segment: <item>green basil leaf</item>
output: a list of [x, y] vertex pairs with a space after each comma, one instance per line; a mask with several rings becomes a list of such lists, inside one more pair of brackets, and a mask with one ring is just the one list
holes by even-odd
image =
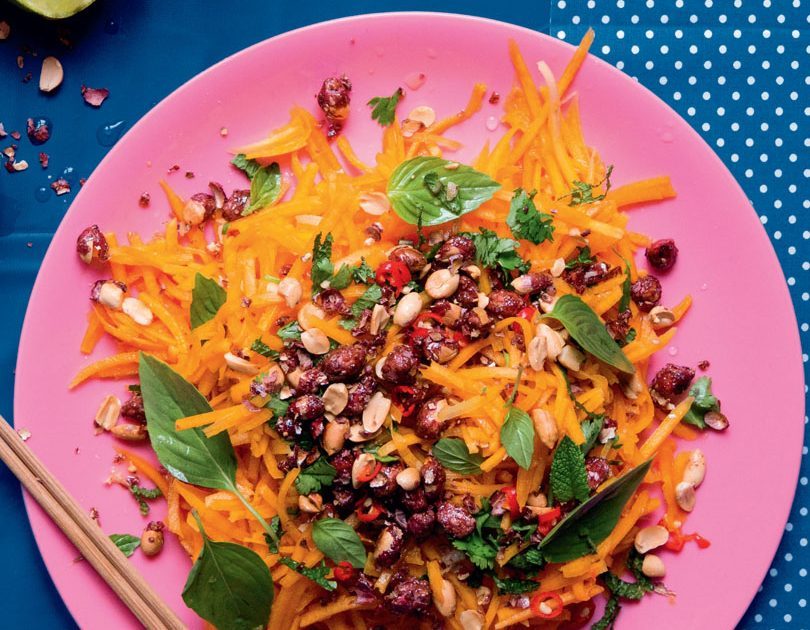
[[131, 557], [140, 545], [140, 538], [127, 534], [111, 534], [109, 537], [122, 553], [127, 557]]
[[213, 411], [208, 402], [198, 390], [170, 367], [154, 357], [141, 353], [139, 361], [139, 375], [147, 420], [148, 431], [152, 446], [160, 462], [173, 476], [181, 481], [204, 487], [235, 491], [236, 456], [226, 431], [208, 439], [199, 428], [175, 431], [175, 422], [184, 417]]
[[318, 548], [328, 557], [336, 563], [346, 561], [356, 568], [363, 568], [366, 561], [366, 551], [356, 531], [349, 525], [343, 521], [335, 518], [324, 518], [315, 522], [312, 529], [313, 540]]
[[330, 486], [332, 483], [337, 473], [336, 469], [323, 457], [317, 460], [311, 465], [301, 470], [295, 481], [296, 491], [301, 495], [307, 495], [316, 492], [320, 492], [323, 486]]
[[279, 165], [275, 162], [265, 167], [255, 160], [246, 158], [245, 154], [238, 154], [230, 162], [245, 173], [251, 181], [250, 198], [248, 203], [242, 212], [242, 216], [246, 216], [272, 203], [279, 195], [281, 187], [281, 177]]
[[215, 281], [197, 273], [195, 277], [195, 284], [192, 291], [192, 302], [190, 308], [190, 318], [192, 330], [201, 325], [214, 318], [217, 313], [226, 300], [227, 294], [225, 290]]
[[603, 362], [616, 368], [622, 372], [630, 374], [635, 373], [635, 368], [609, 334], [599, 316], [579, 297], [572, 295], [563, 295], [556, 302], [552, 311], [546, 316], [557, 320], [562, 323], [571, 336], [588, 352]]
[[331, 572], [322, 559], [320, 564], [310, 568], [303, 564], [288, 557], [280, 557], [279, 562], [302, 575], [328, 591], [334, 591], [337, 587], [337, 582], [334, 580], [329, 580], [325, 577]]
[[568, 436], [564, 436], [555, 449], [550, 472], [550, 483], [552, 492], [555, 499], [561, 503], [575, 499], [580, 502], [587, 501], [590, 491], [583, 452]]
[[[483, 203], [490, 199], [501, 186], [487, 175], [465, 165], [459, 165], [455, 168], [447, 169], [449, 161], [436, 157], [415, 157], [400, 164], [393, 172], [388, 183], [387, 194], [396, 214], [406, 222], [415, 226], [420, 220], [423, 226], [433, 226], [453, 220], [476, 209]], [[454, 190], [454, 194], [449, 201], [448, 184]], [[426, 187], [426, 181], [431, 183], [431, 188]]]
[[268, 567], [259, 555], [247, 548], [233, 543], [215, 542], [207, 537], [201, 527], [203, 548], [189, 575], [182, 593], [183, 601], [201, 617], [221, 630], [254, 630], [259, 627], [264, 628], [269, 620], [273, 598], [273, 581]]
[[534, 440], [535, 434], [533, 422], [526, 412], [515, 407], [510, 407], [500, 431], [501, 442], [507, 452], [522, 469], [529, 469], [534, 452]]
[[630, 471], [577, 507], [558, 523], [539, 544], [539, 548], [548, 562], [557, 563], [567, 562], [594, 552], [595, 548], [613, 531], [625, 505], [633, 495], [649, 469], [653, 459], [650, 459]]
[[476, 475], [481, 473], [480, 464], [485, 460], [479, 453], [471, 454], [464, 441], [458, 438], [442, 438], [433, 445], [432, 452], [434, 457], [444, 466], [452, 471], [467, 474]]

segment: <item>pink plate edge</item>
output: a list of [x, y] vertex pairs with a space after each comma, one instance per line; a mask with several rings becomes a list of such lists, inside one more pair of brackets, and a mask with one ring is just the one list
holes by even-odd
[[[161, 111], [174, 96], [199, 81], [205, 81], [210, 74], [221, 65], [241, 56], [250, 54], [252, 50], [265, 45], [269, 42], [290, 38], [305, 32], [330, 28], [337, 25], [381, 21], [402, 16], [463, 21], [506, 28], [531, 36], [552, 41], [557, 45], [563, 45], [573, 50], [574, 46], [543, 33], [509, 23], [482, 17], [440, 12], [411, 11], [379, 13], [351, 16], [317, 23], [286, 32], [256, 43], [225, 58], [189, 80], [169, 94], [139, 120], [110, 151], [96, 167], [101, 169], [121, 151], [125, 151], [135, 131], [152, 118], [160, 115]], [[696, 131], [667, 104], [650, 90], [619, 70], [594, 55], [589, 55], [589, 62], [602, 66], [604, 71], [610, 73], [612, 79], [632, 83], [636, 90], [640, 87], [659, 108], [663, 108], [680, 127], [699, 141], [721, 168], [726, 186], [733, 186], [738, 195], [756, 216], [744, 192], [721, 160]], [[790, 314], [784, 323], [790, 324], [791, 334], [790, 343], [798, 359], [793, 367], [787, 366], [787, 373], [793, 372], [794, 380], [804, 383], [801, 359], [801, 349], [795, 312], [786, 283], [782, 282], [780, 288], [782, 302], [777, 310], [786, 309]], [[801, 440], [799, 442], [791, 460], [793, 486], [790, 494], [791, 500], [780, 507], [778, 522], [786, 523], [795, 494], [801, 459]], [[42, 280], [39, 273], [32, 291], [21, 334], [19, 349], [27, 345], [32, 334], [30, 322], [30, 307], [42, 289]], [[769, 564], [758, 570], [759, 578], [745, 601], [750, 602], [765, 575]], [[782, 535], [772, 537], [768, 545], [769, 557], [774, 557]], [[771, 263], [782, 269], [773, 247], [768, 239], [768, 253]], [[31, 508], [36, 503], [23, 491], [27, 513], [31, 521]], [[43, 267], [54, 254], [52, 241], [43, 259]], [[40, 536], [49, 535], [32, 527], [38, 546], [42, 543]], [[20, 392], [18, 379], [15, 383], [15, 416]], [[53, 580], [55, 570], [44, 555], [43, 559]], [[736, 614], [736, 620], [741, 619], [749, 603]], [[22, 355], [20, 351], [17, 361], [17, 372], [21, 369]], [[72, 601], [65, 601], [66, 607], [74, 614]], [[804, 396], [798, 398], [803, 417]], [[73, 202], [83, 198], [82, 190]], [[60, 221], [60, 229], [68, 214]]]

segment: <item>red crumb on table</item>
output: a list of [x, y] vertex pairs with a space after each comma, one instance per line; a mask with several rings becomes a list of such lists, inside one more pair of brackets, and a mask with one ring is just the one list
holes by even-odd
[[81, 88], [81, 92], [85, 102], [94, 107], [100, 107], [104, 101], [108, 98], [110, 93], [108, 89], [104, 88], [92, 88], [82, 85]]
[[69, 182], [64, 178], [60, 178], [51, 183], [50, 187], [53, 189], [57, 196], [60, 196], [65, 194], [70, 193], [71, 189]]
[[142, 193], [139, 199], [139, 206], [145, 208], [149, 206], [151, 199], [151, 195], [147, 192], [143, 192], [145, 193]]
[[49, 164], [49, 156], [47, 153], [41, 152], [39, 154], [39, 160], [40, 164], [43, 169], [47, 168]]

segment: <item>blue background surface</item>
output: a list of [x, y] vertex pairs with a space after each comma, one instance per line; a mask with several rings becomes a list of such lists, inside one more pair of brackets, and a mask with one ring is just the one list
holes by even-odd
[[[0, 120], [8, 131], [22, 131], [17, 158], [29, 161], [29, 170], [11, 175], [0, 169], [0, 285], [5, 297], [0, 314], [0, 413], [10, 418], [17, 343], [27, 300], [41, 259], [83, 176], [88, 177], [113, 140], [104, 127], [123, 121], [117, 128], [125, 130], [169, 92], [216, 61], [244, 47], [287, 30], [346, 15], [385, 10], [436, 10], [473, 14], [508, 21], [576, 42], [590, 25], [598, 31], [593, 52], [642, 82], [683, 115], [718, 153], [748, 194], [779, 256], [796, 306], [807, 374], [807, 350], [810, 345], [810, 200], [808, 158], [810, 0], [655, 0], [565, 1], [521, 3], [448, 0], [441, 2], [349, 2], [317, 3], [234, 0], [227, 2], [101, 0], [77, 18], [50, 24], [0, 1], [0, 17], [11, 23], [11, 38], [0, 43]], [[18, 484], [5, 469], [0, 469], [0, 501], [5, 517], [0, 523], [0, 556], [4, 559], [0, 590], [4, 627], [65, 628], [76, 627], [47, 575], [30, 532]], [[806, 445], [797, 495], [779, 551], [761, 589], [740, 626], [746, 628], [810, 628], [808, 570], [810, 566], [808, 465]], [[45, 96], [36, 89], [42, 57], [54, 53], [65, 67], [65, 82], [53, 96]], [[25, 118], [45, 115], [52, 121], [52, 139], [40, 149], [32, 146], [25, 135]], [[98, 111], [83, 104], [80, 85], [110, 88], [111, 96]], [[48, 184], [64, 173], [75, 190], [57, 198]], [[36, 156], [42, 148], [51, 155], [48, 170], [41, 169]], [[707, 585], [723, 597], [722, 585]], [[64, 34], [73, 42], [69, 47], [59, 41]], [[17, 68], [17, 55], [23, 55], [24, 68]], [[11, 137], [0, 141], [0, 149], [10, 145]], [[22, 83], [27, 72], [34, 76], [29, 83]], [[752, 519], [758, 516], [752, 497]], [[709, 201], [722, 209], [722, 199]]]

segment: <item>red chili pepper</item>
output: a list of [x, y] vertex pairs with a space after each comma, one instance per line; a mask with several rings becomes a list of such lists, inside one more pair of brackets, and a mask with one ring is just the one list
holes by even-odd
[[557, 506], [547, 512], [538, 515], [538, 533], [544, 536], [548, 534], [552, 530], [555, 525], [557, 520], [561, 515], [561, 510], [559, 506]]
[[711, 545], [710, 541], [704, 538], [699, 533], [683, 534], [679, 527], [673, 531], [670, 531], [670, 535], [668, 540], [664, 545], [666, 549], [677, 552], [681, 551], [687, 542], [695, 542], [701, 550], [707, 548]]
[[355, 574], [355, 569], [348, 561], [341, 561], [333, 570], [334, 579], [339, 582], [347, 582], [353, 579]]
[[[560, 595], [555, 592], [543, 592], [531, 598], [530, 605], [532, 612], [537, 616], [544, 619], [551, 619], [555, 618], [561, 614], [564, 608], [564, 603]], [[541, 607], [543, 605], [548, 608], [549, 612], [545, 612]], [[552, 606], [549, 602], [553, 602], [557, 605]]]
[[364, 511], [362, 506], [358, 507], [356, 510], [357, 517], [361, 522], [368, 523], [375, 520], [383, 513], [383, 509], [373, 501], [366, 511]]
[[517, 317], [525, 319], [531, 321], [537, 311], [533, 306], [527, 306], [518, 313]]
[[413, 412], [415, 408], [415, 404], [413, 401], [407, 405], [403, 403], [401, 394], [407, 394], [412, 396], [416, 394], [416, 389], [410, 386], [404, 385], [399, 385], [393, 388], [396, 404], [401, 410], [403, 416], [410, 416]]
[[375, 277], [378, 284], [388, 284], [392, 286], [399, 292], [412, 278], [410, 271], [406, 265], [399, 261], [393, 261], [389, 260], [382, 263], [377, 269]]
[[518, 335], [522, 335], [523, 334], [523, 330], [521, 326], [517, 322], [513, 322], [510, 326], [510, 328], [514, 333]]
[[509, 486], [501, 489], [501, 491], [504, 495], [506, 499], [506, 503], [512, 517], [515, 518], [519, 516], [521, 512], [516, 493], [516, 488], [513, 486]]
[[378, 460], [373, 467], [368, 467], [364, 470], [360, 471], [357, 476], [357, 480], [362, 483], [370, 481], [381, 471], [382, 465]]
[[429, 312], [421, 312], [412, 323], [415, 328], [417, 324], [431, 320], [436, 322], [440, 324], [443, 322], [443, 318], [439, 314], [427, 311]]

